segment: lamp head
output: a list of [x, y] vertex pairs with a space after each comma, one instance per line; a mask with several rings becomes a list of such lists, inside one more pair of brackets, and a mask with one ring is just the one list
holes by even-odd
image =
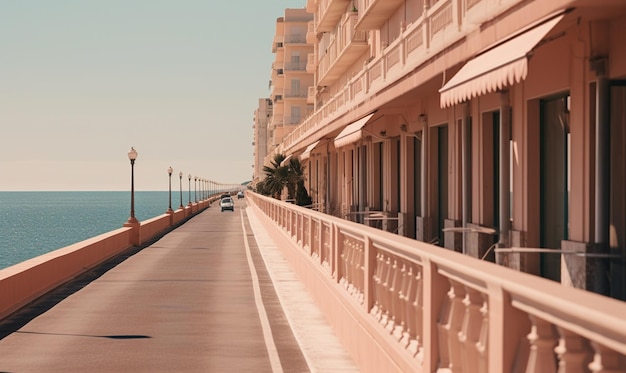
[[171, 166], [169, 167], [168, 167], [167, 171], [170, 176], [171, 176], [173, 172], [173, 168]]
[[128, 153], [128, 157], [130, 161], [135, 161], [138, 155], [137, 151], [133, 148], [135, 147], [131, 147], [131, 148]]

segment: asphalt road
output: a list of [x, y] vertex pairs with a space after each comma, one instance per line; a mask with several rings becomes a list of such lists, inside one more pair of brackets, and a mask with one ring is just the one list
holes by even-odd
[[245, 215], [245, 202], [237, 201], [235, 212], [220, 212], [216, 204], [147, 247], [130, 252], [85, 275], [0, 323], [0, 372], [306, 372], [310, 370], [284, 314]]

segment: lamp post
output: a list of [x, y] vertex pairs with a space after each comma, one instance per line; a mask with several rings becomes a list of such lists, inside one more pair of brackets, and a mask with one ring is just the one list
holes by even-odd
[[131, 201], [130, 216], [127, 222], [132, 224], [139, 223], [135, 216], [134, 201], [134, 164], [138, 154], [134, 147], [132, 147], [128, 153], [128, 157], [130, 161], [131, 167]]
[[180, 204], [179, 208], [182, 209], [183, 209], [182, 198], [182, 179], [183, 173], [181, 172], [183, 171], [179, 172], [179, 185], [180, 189], [179, 193], [180, 199]]
[[168, 167], [167, 171], [169, 178], [169, 203], [167, 213], [173, 213], [172, 205], [171, 200], [172, 200], [171, 195], [171, 177], [173, 172], [173, 168], [171, 167], [172, 166]]
[[192, 177], [190, 173], [188, 176], [189, 183], [188, 192], [189, 192], [188, 205], [191, 206], [191, 189], [190, 182]]
[[194, 200], [196, 204], [198, 202], [197, 195], [197, 183], [198, 177], [196, 176], [194, 176]]

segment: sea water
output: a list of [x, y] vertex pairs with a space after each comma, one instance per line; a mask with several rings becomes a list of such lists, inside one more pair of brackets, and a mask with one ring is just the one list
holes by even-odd
[[[130, 215], [130, 192], [113, 191], [101, 192], [71, 192], [0, 192], [0, 269], [10, 266], [49, 252], [122, 227]], [[169, 191], [140, 191], [135, 193], [135, 215], [139, 222], [164, 214], [169, 206]], [[172, 206], [175, 210], [180, 205], [178, 192], [172, 192]], [[188, 204], [185, 199], [182, 204]]]

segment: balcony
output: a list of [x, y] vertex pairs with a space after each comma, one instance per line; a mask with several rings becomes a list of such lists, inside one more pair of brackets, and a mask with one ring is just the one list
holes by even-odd
[[306, 5], [305, 7], [307, 12], [312, 14], [316, 11], [318, 3], [318, 0], [308, 0], [306, 1]]
[[306, 34], [302, 33], [299, 33], [295, 34], [289, 34], [284, 36], [284, 44], [286, 45], [299, 44], [306, 44], [307, 42]]
[[361, 31], [379, 29], [391, 16], [398, 7], [404, 3], [404, 0], [360, 0], [358, 3], [358, 8], [360, 16], [359, 20], [356, 26], [357, 30], [363, 30]]
[[335, 38], [330, 44], [320, 62], [318, 68], [319, 80], [318, 85], [329, 85], [338, 78], [361, 56], [368, 50], [367, 33], [363, 31], [356, 31], [355, 26], [359, 16], [355, 13], [349, 13], [345, 18], [339, 28]]
[[[400, 37], [387, 46], [377, 58], [363, 65], [362, 69], [348, 79], [345, 88], [326, 100], [323, 104], [318, 103], [315, 112], [304, 120], [296, 129], [285, 138], [282, 149], [298, 149], [308, 141], [314, 133], [325, 134], [339, 128], [328, 128], [328, 124], [343, 115], [367, 97], [374, 95], [383, 90], [390, 84], [421, 65], [430, 58], [458, 40], [470, 31], [468, 18], [455, 16], [462, 13], [475, 18], [479, 12], [484, 18], [501, 11], [501, 7], [520, 0], [504, 0], [499, 7], [487, 6], [486, 0], [473, 0], [469, 3], [462, 0], [440, 0], [432, 7], [428, 9], [418, 21], [408, 24]], [[337, 40], [327, 50], [327, 54], [321, 59], [318, 73], [323, 82], [332, 82], [331, 76], [342, 76], [333, 72], [335, 59], [331, 59]]]
[[284, 99], [295, 99], [293, 98], [299, 99], [303, 99], [307, 97], [308, 95], [308, 88], [301, 88], [303, 89], [295, 90], [284, 90], [283, 95]]
[[318, 0], [319, 17], [316, 30], [317, 33], [324, 32], [328, 32], [332, 31], [341, 18], [351, 1], [352, 0]]
[[310, 21], [307, 26], [307, 30], [306, 39], [307, 44], [314, 44], [317, 40], [317, 34], [315, 31], [315, 25], [314, 21]]
[[307, 92], [307, 104], [313, 104], [315, 103], [316, 91], [317, 91], [315, 86], [309, 86]]
[[307, 61], [306, 68], [307, 73], [311, 73], [311, 74], [315, 73], [317, 67], [316, 58], [316, 54], [314, 53], [309, 53], [307, 57]]
[[308, 61], [304, 61], [306, 62], [286, 62], [284, 65], [284, 71], [291, 72], [298, 71], [305, 72]]

